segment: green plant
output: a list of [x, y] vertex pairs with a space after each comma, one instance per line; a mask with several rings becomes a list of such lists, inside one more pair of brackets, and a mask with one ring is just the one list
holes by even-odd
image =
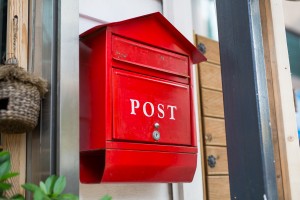
[[78, 196], [71, 194], [63, 194], [63, 192], [66, 186], [66, 178], [63, 176], [57, 177], [59, 176], [53, 175], [47, 178], [45, 182], [41, 181], [38, 187], [37, 185], [31, 183], [27, 183], [21, 186], [25, 189], [33, 193], [33, 198], [36, 200], [78, 200]]
[[[33, 193], [33, 199], [36, 200], [78, 200], [78, 196], [71, 194], [62, 194], [66, 186], [66, 178], [63, 176], [52, 175], [47, 178], [45, 182], [41, 181], [39, 186], [32, 183], [27, 183], [22, 185], [23, 188], [28, 191]], [[6, 151], [2, 151], [0, 154], [0, 200], [25, 200], [24, 196], [20, 194], [17, 194], [11, 197], [7, 197], [5, 192], [12, 188], [12, 184], [8, 183], [9, 179], [20, 174], [12, 171], [11, 173], [11, 164], [10, 153]], [[112, 197], [106, 195], [99, 200], [112, 200]]]
[[108, 195], [106, 195], [104, 196], [99, 200], [112, 200], [112, 197]]
[[15, 195], [11, 197], [7, 197], [5, 192], [11, 189], [12, 186], [13, 185], [7, 182], [8, 180], [9, 179], [18, 175], [18, 173], [12, 172], [11, 171], [11, 166], [10, 153], [5, 151], [1, 151], [3, 152], [0, 152], [0, 199], [7, 200], [11, 199], [12, 200], [25, 200], [25, 199], [22, 195], [18, 194]]

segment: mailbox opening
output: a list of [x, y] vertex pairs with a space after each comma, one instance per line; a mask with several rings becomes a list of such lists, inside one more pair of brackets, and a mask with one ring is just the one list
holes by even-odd
[[[80, 172], [81, 176], [80, 178], [81, 182], [92, 183], [101, 182], [102, 179], [105, 166], [105, 151], [103, 150], [97, 150], [99, 151], [95, 151], [87, 153], [81, 152], [80, 155]], [[81, 175], [84, 173], [84, 176]]]

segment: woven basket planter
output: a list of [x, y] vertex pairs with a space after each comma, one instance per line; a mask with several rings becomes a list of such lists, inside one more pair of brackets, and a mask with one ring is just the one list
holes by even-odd
[[4, 65], [0, 67], [0, 133], [22, 133], [30, 131], [34, 129], [37, 124], [39, 115], [40, 107], [40, 101], [41, 99], [47, 91], [47, 82], [26, 72], [23, 68], [15, 66]]

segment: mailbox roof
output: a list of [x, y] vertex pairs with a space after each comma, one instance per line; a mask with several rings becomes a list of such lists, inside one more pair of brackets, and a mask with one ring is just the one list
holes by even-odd
[[80, 35], [80, 38], [83, 38], [88, 35], [96, 32], [103, 29], [110, 31], [115, 34], [119, 35], [144, 43], [148, 44], [175, 52], [189, 55], [193, 63], [198, 63], [202, 61], [206, 61], [206, 59], [198, 49], [177, 30], [161, 13], [157, 12], [157, 13], [150, 14], [126, 20], [97, 26], [93, 28], [88, 30]]

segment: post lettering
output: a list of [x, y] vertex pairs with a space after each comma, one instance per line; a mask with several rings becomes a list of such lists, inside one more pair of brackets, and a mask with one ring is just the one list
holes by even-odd
[[[177, 110], [177, 106], [168, 105], [160, 104], [154, 105], [154, 104], [150, 102], [140, 103], [140, 101], [135, 99], [130, 99], [131, 105], [131, 115], [137, 115], [136, 110], [138, 110], [141, 106], [143, 109], [143, 113], [146, 117], [150, 117], [154, 116], [154, 113], [158, 118], [162, 119], [165, 118], [165, 107], [170, 110], [170, 120], [175, 120], [175, 110]], [[141, 105], [142, 103], [142, 107]]]
[[159, 118], [164, 118], [165, 113], [164, 112], [164, 105], [162, 104], [158, 104], [158, 108], [157, 106], [159, 112], [158, 115]]
[[176, 108], [178, 107], [169, 105], [167, 107], [168, 110], [170, 108], [171, 117], [170, 118], [171, 120], [175, 120], [174, 115], [174, 109], [178, 109]]
[[139, 101], [134, 99], [130, 99], [131, 103], [131, 113], [132, 115], [136, 115], [135, 109], [139, 108], [140, 106], [140, 105]]
[[[145, 115], [145, 116], [150, 117], [152, 117], [154, 113], [154, 107], [152, 103], [150, 102], [145, 102], [143, 106], [143, 111]], [[146, 106], [149, 105], [150, 105], [151, 109], [151, 114], [148, 114]]]

